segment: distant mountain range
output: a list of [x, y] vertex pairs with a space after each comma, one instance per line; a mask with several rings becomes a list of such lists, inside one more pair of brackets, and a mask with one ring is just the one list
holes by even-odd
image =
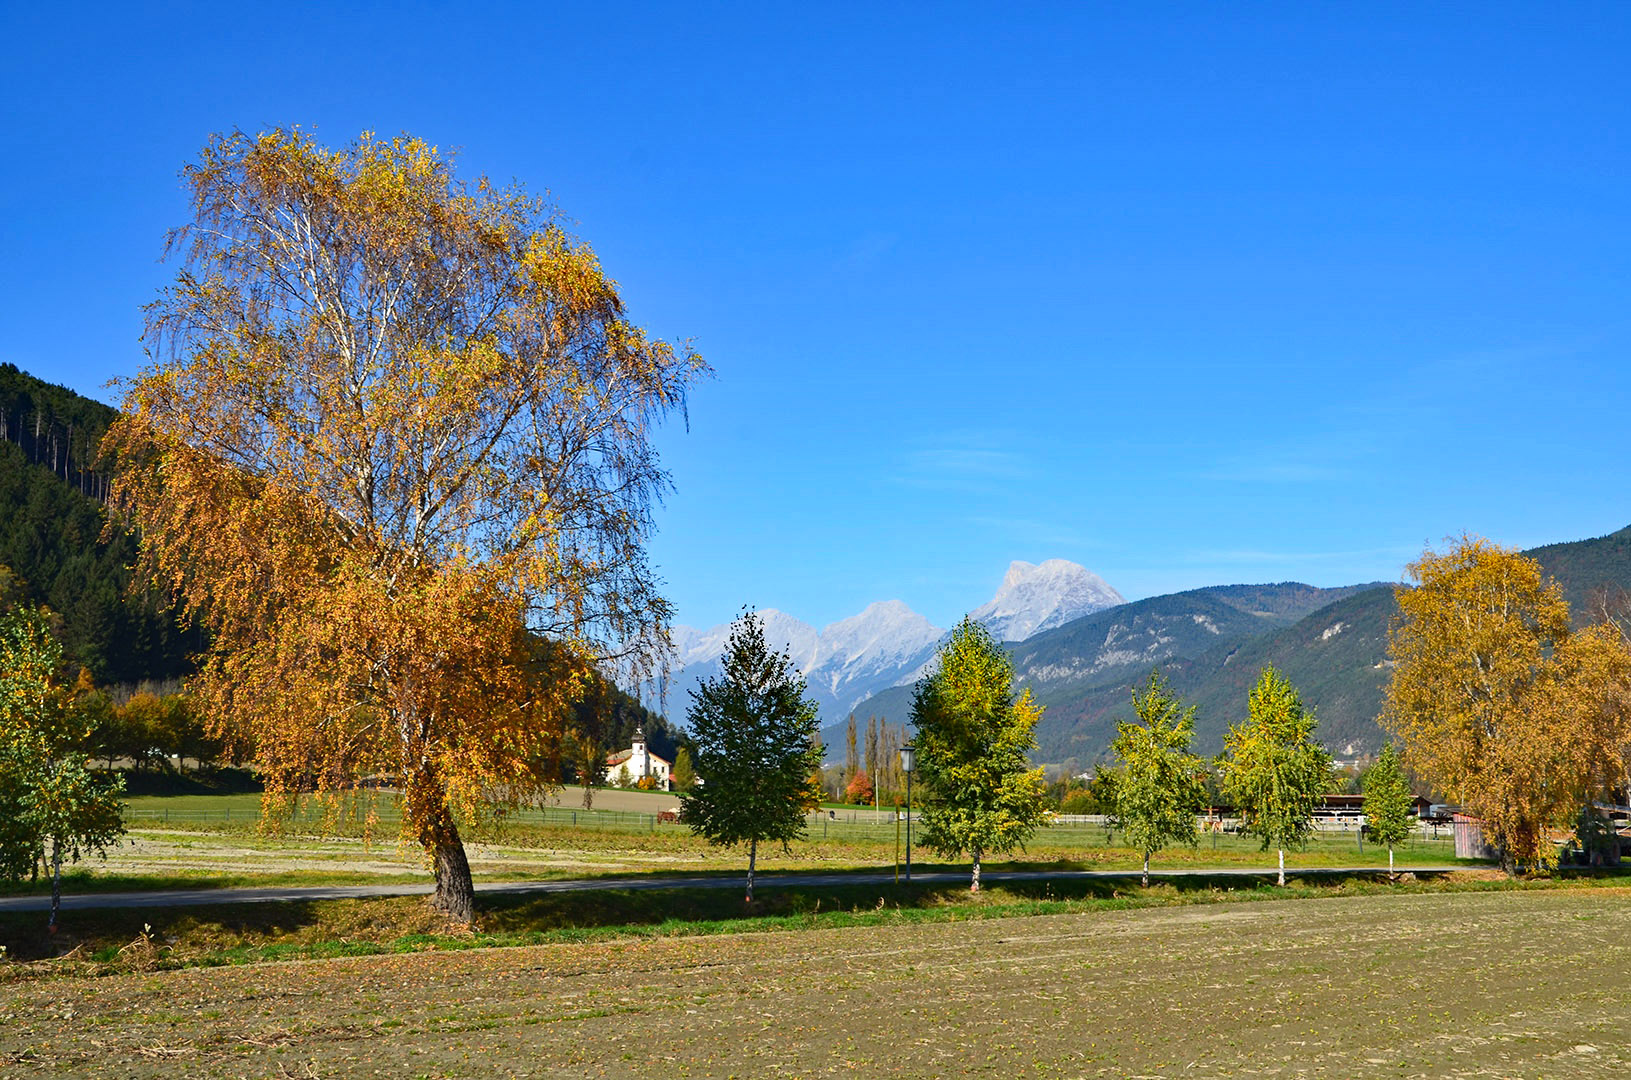
[[[916, 681], [947, 632], [897, 600], [874, 602], [858, 614], [818, 629], [774, 608], [762, 610], [767, 640], [774, 648], [785, 649], [806, 678], [811, 696], [820, 704], [824, 723], [839, 723], [862, 702], [889, 689]], [[1126, 601], [1098, 575], [1064, 559], [1051, 559], [1039, 564], [1013, 561], [992, 600], [972, 610], [971, 617], [989, 628], [999, 640], [1019, 640]], [[703, 679], [717, 675], [730, 626], [723, 624], [704, 631], [676, 625], [672, 632], [677, 654], [666, 692], [670, 716], [683, 716], [691, 692]]]
[[[1388, 675], [1386, 629], [1397, 611], [1392, 584], [1380, 582], [1325, 590], [1296, 582], [1272, 585], [1220, 586], [1149, 598], [1101, 610], [1009, 645], [1020, 687], [1029, 687], [1045, 710], [1038, 734], [1039, 760], [1084, 766], [1104, 756], [1118, 720], [1130, 715], [1130, 691], [1158, 666], [1188, 703], [1197, 705], [1197, 744], [1205, 753], [1219, 751], [1226, 728], [1244, 718], [1247, 691], [1263, 666], [1272, 663], [1290, 679], [1319, 716], [1318, 737], [1339, 757], [1375, 752], [1384, 738], [1376, 724]], [[1588, 596], [1603, 584], [1631, 588], [1631, 531], [1630, 527], [1600, 538], [1545, 546], [1527, 551], [1560, 586], [1578, 621], [1585, 618]], [[897, 684], [855, 705], [855, 712], [903, 723], [909, 719], [911, 687]], [[836, 745], [838, 724], [826, 729], [829, 745]]]
[[[1387, 678], [1386, 631], [1396, 611], [1392, 585], [1373, 583], [1331, 589], [1297, 583], [1219, 586], [1128, 602], [1101, 578], [1073, 562], [1012, 563], [995, 594], [970, 614], [1008, 644], [1020, 685], [1030, 687], [1046, 710], [1038, 730], [1039, 760], [1084, 766], [1104, 755], [1118, 719], [1128, 715], [1130, 690], [1159, 665], [1186, 700], [1197, 705], [1199, 749], [1217, 751], [1228, 726], [1243, 718], [1247, 690], [1265, 663], [1281, 669], [1318, 713], [1320, 738], [1338, 757], [1374, 751], [1382, 740], [1376, 723]], [[182, 628], [150, 598], [127, 590], [134, 540], [123, 532], [104, 533], [99, 504], [107, 479], [95, 469], [97, 440], [117, 413], [104, 405], [0, 363], [0, 595], [55, 609], [68, 656], [102, 683], [126, 684], [185, 676], [202, 641], [196, 628]], [[926, 669], [946, 632], [899, 601], [884, 601], [819, 630], [783, 612], [764, 610], [770, 641], [789, 650], [821, 706], [827, 744], [837, 748], [848, 713], [907, 722], [913, 685]], [[1578, 621], [1593, 591], [1606, 584], [1631, 589], [1630, 527], [1601, 538], [1542, 546], [1528, 551], [1560, 585]], [[670, 717], [683, 721], [690, 688], [716, 671], [729, 626], [703, 630], [674, 627], [678, 656], [665, 701]]]

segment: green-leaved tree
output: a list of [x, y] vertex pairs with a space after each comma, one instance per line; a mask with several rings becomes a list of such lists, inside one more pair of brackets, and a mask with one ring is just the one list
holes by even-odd
[[719, 677], [707, 679], [692, 694], [688, 717], [698, 783], [685, 801], [681, 819], [696, 833], [716, 845], [748, 844], [747, 902], [752, 903], [758, 844], [763, 841], [787, 842], [805, 835], [810, 773], [821, 763], [817, 705], [806, 697], [806, 682], [785, 652], [774, 652], [766, 644], [763, 621], [747, 612], [732, 625]]
[[91, 733], [70, 705], [69, 694], [56, 677], [62, 661], [62, 648], [51, 633], [46, 615], [37, 609], [19, 607], [0, 617], [0, 876], [15, 878], [31, 870], [39, 858], [47, 858], [51, 871], [52, 899], [49, 926], [54, 933], [60, 908], [60, 879], [63, 860], [74, 862], [86, 854], [103, 852], [123, 831], [120, 779], [92, 772], [84, 748]]
[[1390, 740], [1383, 748], [1377, 760], [1365, 774], [1363, 782], [1365, 831], [1374, 841], [1386, 845], [1389, 853], [1389, 877], [1394, 873], [1394, 846], [1410, 835], [1413, 825], [1413, 797], [1400, 763], [1398, 747]]
[[1170, 845], [1197, 843], [1196, 816], [1205, 802], [1204, 767], [1201, 759], [1190, 751], [1194, 733], [1195, 706], [1184, 706], [1157, 670], [1152, 671], [1141, 693], [1136, 687], [1131, 694], [1137, 721], [1119, 723], [1112, 750], [1120, 762], [1114, 783], [1113, 820], [1130, 845], [1143, 854], [1142, 884], [1148, 887], [1150, 856]]
[[1313, 830], [1313, 813], [1330, 781], [1331, 757], [1312, 737], [1317, 720], [1312, 711], [1305, 709], [1297, 691], [1273, 666], [1265, 667], [1248, 697], [1248, 719], [1228, 731], [1222, 763], [1224, 792], [1241, 817], [1244, 832], [1261, 838], [1263, 848], [1276, 847], [1279, 861], [1278, 884], [1285, 885], [1284, 850], [1303, 846]]
[[695, 781], [695, 772], [690, 752], [686, 747], [682, 746], [677, 750], [671, 774], [671, 778], [674, 789], [681, 792], [688, 792], [693, 788]]
[[1024, 844], [1045, 817], [1045, 789], [1041, 770], [1028, 768], [1028, 753], [1036, 747], [1034, 729], [1042, 713], [1027, 690], [1015, 697], [1011, 660], [983, 627], [965, 617], [940, 650], [934, 670], [916, 685], [912, 706], [917, 764], [925, 795], [922, 819], [924, 845], [944, 856], [970, 855], [972, 863], [971, 891], [978, 891], [983, 855], [1010, 851]]

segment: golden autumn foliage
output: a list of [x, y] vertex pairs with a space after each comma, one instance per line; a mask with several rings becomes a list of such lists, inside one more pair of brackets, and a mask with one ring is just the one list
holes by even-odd
[[1568, 608], [1557, 585], [1544, 580], [1538, 562], [1475, 537], [1466, 537], [1443, 554], [1429, 550], [1408, 568], [1418, 587], [1397, 589], [1400, 614], [1388, 637], [1394, 665], [1382, 722], [1404, 742], [1407, 759], [1416, 771], [1481, 820], [1485, 838], [1500, 851], [1504, 866], [1549, 866], [1557, 859], [1548, 831], [1572, 822], [1583, 803], [1620, 781], [1623, 756], [1631, 740], [1625, 691], [1631, 686], [1631, 653], [1617, 634], [1602, 625], [1571, 631]]
[[649, 339], [626, 319], [619, 294], [590, 249], [567, 234], [540, 200], [478, 180], [462, 183], [436, 149], [406, 136], [329, 150], [297, 130], [215, 137], [186, 171], [194, 218], [168, 241], [185, 266], [147, 313], [151, 365], [125, 387], [124, 416], [106, 440], [120, 467], [110, 503], [120, 519], [140, 528], [144, 572], [211, 630], [212, 647], [191, 690], [219, 733], [248, 737], [274, 800], [378, 779], [402, 787], [405, 829], [434, 861], [439, 906], [468, 919], [473, 895], [456, 820], [528, 796], [554, 780], [563, 715], [597, 663], [639, 677], [661, 661], [669, 613], [644, 554], [653, 505], [668, 485], [649, 436], [706, 368], [690, 351]]

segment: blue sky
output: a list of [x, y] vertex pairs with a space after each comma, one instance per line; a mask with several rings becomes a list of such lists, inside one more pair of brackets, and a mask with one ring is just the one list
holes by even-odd
[[0, 358], [93, 395], [140, 364], [140, 307], [172, 272], [157, 262], [163, 232], [186, 212], [176, 175], [213, 131], [300, 124], [339, 144], [363, 130], [408, 131], [461, 151], [461, 168], [549, 191], [620, 282], [635, 318], [660, 337], [690, 338], [718, 371], [660, 440], [676, 483], [651, 546], [683, 622], [709, 626], [747, 604], [779, 607], [818, 625], [895, 597], [944, 626], [991, 595], [1010, 559], [1073, 558], [1133, 597], [1213, 583], [1296, 579], [1324, 585], [1393, 578], [1424, 544], [1467, 529], [1516, 546], [1597, 535], [1631, 523], [1624, 482], [1631, 443], [1631, 191], [1631, 7], [1619, 4], [1422, 9], [1409, 5], [539, 5], [77, 6], [68, 14], [12, 3], [0, 17], [8, 161], [1, 179]]

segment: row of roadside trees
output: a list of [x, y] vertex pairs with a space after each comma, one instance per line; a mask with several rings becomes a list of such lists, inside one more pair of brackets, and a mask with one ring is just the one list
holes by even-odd
[[[922, 797], [922, 843], [941, 856], [970, 858], [972, 888], [978, 890], [984, 857], [1021, 848], [1048, 816], [1042, 772], [1028, 764], [1041, 711], [1026, 690], [1016, 694], [1009, 655], [978, 624], [964, 619], [942, 648], [933, 669], [915, 688], [912, 714]], [[747, 613], [733, 626], [720, 675], [696, 690], [688, 718], [702, 784], [687, 801], [683, 820], [714, 843], [745, 843], [749, 849], [749, 900], [761, 842], [787, 842], [803, 835], [807, 812], [819, 797], [809, 776], [821, 761], [815, 706], [790, 658], [767, 647], [762, 622]], [[1287, 680], [1270, 667], [1250, 693], [1247, 720], [1230, 731], [1222, 761], [1224, 791], [1240, 813], [1245, 830], [1279, 851], [1280, 883], [1284, 884], [1284, 851], [1303, 845], [1312, 829], [1313, 810], [1331, 783], [1331, 758], [1313, 738], [1315, 719]], [[1197, 815], [1205, 804], [1204, 761], [1192, 752], [1195, 710], [1178, 701], [1158, 672], [1133, 696], [1135, 719], [1121, 724], [1113, 749], [1118, 761], [1111, 787], [1116, 825], [1143, 857], [1146, 885], [1151, 855], [1171, 845], [1197, 842]], [[1391, 846], [1406, 834], [1411, 797], [1391, 748], [1376, 766], [1373, 817], [1378, 839]]]
[[[1314, 811], [1333, 784], [1331, 757], [1314, 737], [1316, 718], [1286, 677], [1268, 666], [1248, 695], [1247, 719], [1229, 730], [1219, 765], [1222, 795], [1240, 817], [1242, 830], [1278, 852], [1278, 883], [1285, 884], [1285, 851], [1303, 846], [1314, 829]], [[1145, 686], [1133, 691], [1134, 720], [1121, 723], [1111, 748], [1117, 763], [1105, 776], [1112, 818], [1131, 846], [1143, 856], [1143, 884], [1148, 884], [1150, 856], [1170, 846], [1196, 844], [1198, 836], [1197, 816], [1207, 804], [1206, 761], [1191, 751], [1195, 727], [1195, 706], [1184, 706], [1158, 672], [1152, 672]], [[1413, 796], [1401, 768], [1397, 748], [1390, 741], [1365, 777], [1366, 830], [1388, 849], [1391, 872], [1394, 846], [1410, 833]]]
[[[1429, 551], [1409, 569], [1418, 584], [1398, 589], [1400, 613], [1388, 635], [1393, 668], [1382, 725], [1393, 735], [1363, 779], [1365, 831], [1390, 851], [1411, 832], [1414, 800], [1405, 767], [1473, 812], [1508, 870], [1548, 867], [1556, 861], [1555, 831], [1631, 785], [1631, 619], [1573, 630], [1561, 594], [1532, 560], [1475, 538], [1464, 538], [1443, 555]], [[922, 841], [938, 855], [969, 857], [976, 890], [983, 858], [1022, 846], [1047, 816], [1041, 770], [1028, 767], [1040, 710], [1027, 691], [1015, 693], [1013, 668], [1005, 651], [978, 625], [966, 619], [952, 634], [914, 693], [912, 715], [922, 794]], [[802, 834], [805, 813], [819, 797], [809, 776], [820, 764], [816, 712], [789, 657], [769, 650], [756, 617], [746, 614], [733, 629], [723, 673], [697, 691], [689, 717], [703, 786], [687, 803], [686, 820], [712, 841], [750, 844], [750, 880], [760, 841], [786, 842]], [[1285, 852], [1305, 845], [1314, 829], [1314, 811], [1334, 784], [1331, 757], [1316, 739], [1316, 716], [1281, 672], [1267, 666], [1249, 693], [1245, 719], [1228, 730], [1218, 763], [1219, 793], [1239, 818], [1242, 830], [1277, 852], [1279, 884], [1285, 883]], [[1129, 845], [1142, 854], [1145, 884], [1154, 853], [1198, 842], [1198, 815], [1207, 804], [1207, 762], [1194, 752], [1195, 717], [1157, 670], [1132, 695], [1133, 718], [1119, 724], [1110, 768], [1098, 793]]]

